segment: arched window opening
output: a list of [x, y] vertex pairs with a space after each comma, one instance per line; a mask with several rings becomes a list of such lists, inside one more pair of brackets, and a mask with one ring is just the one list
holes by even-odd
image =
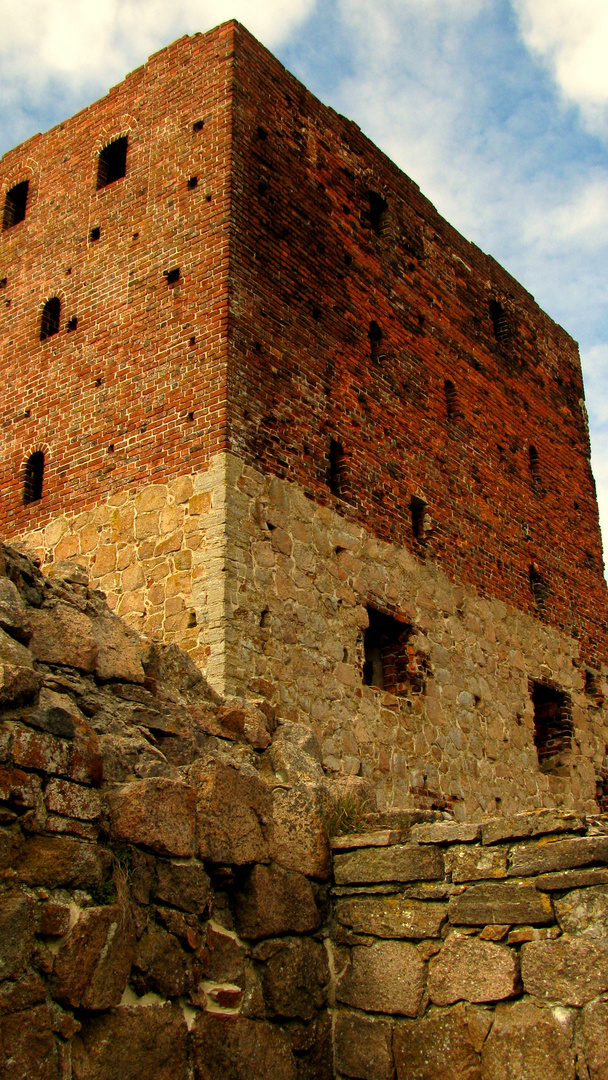
[[6, 193], [3, 217], [3, 230], [7, 230], [22, 221], [25, 217], [29, 185], [29, 181], [25, 180], [17, 184]]
[[24, 504], [35, 502], [40, 500], [42, 496], [44, 467], [45, 463], [44, 453], [41, 451], [36, 451], [29, 456], [26, 463], [24, 476], [23, 497]]
[[126, 166], [128, 138], [124, 136], [107, 145], [100, 153], [98, 160], [97, 182], [96, 186], [98, 190], [105, 187], [126, 175]]
[[365, 193], [369, 205], [363, 213], [363, 220], [376, 234], [381, 235], [386, 222], [388, 207], [388, 202], [379, 193], [370, 190]]
[[499, 301], [492, 299], [490, 302], [490, 316], [492, 321], [494, 333], [497, 342], [503, 344], [508, 342], [512, 336], [512, 326], [506, 311]]
[[61, 304], [59, 298], [53, 297], [45, 303], [42, 314], [40, 328], [40, 340], [42, 341], [55, 334], [59, 331]]
[[458, 406], [457, 393], [455, 385], [451, 380], [444, 380], [444, 388], [447, 418], [449, 421], [454, 419], [458, 414]]
[[425, 540], [425, 536], [427, 523], [427, 505], [425, 501], [416, 496], [412, 496], [411, 501], [412, 532], [415, 539], [421, 542]]

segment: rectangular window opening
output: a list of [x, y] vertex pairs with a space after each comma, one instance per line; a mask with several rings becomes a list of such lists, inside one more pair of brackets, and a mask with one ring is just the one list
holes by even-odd
[[364, 636], [364, 650], [363, 683], [398, 696], [406, 696], [423, 693], [425, 688], [426, 664], [416, 654], [410, 640], [413, 630], [412, 626], [374, 608], [368, 605], [367, 609], [369, 624]]
[[7, 230], [25, 219], [29, 185], [29, 181], [25, 180], [16, 185], [6, 193], [3, 217], [3, 230]]
[[416, 496], [412, 496], [411, 501], [412, 531], [414, 538], [419, 541], [424, 541], [426, 528], [426, 513], [427, 505], [425, 501]]
[[534, 738], [540, 771], [549, 774], [566, 776], [570, 774], [570, 756], [572, 748], [574, 731], [573, 725], [571, 700], [567, 693], [545, 682], [531, 680], [529, 684], [531, 697], [534, 707]]
[[126, 136], [115, 140], [107, 146], [100, 152], [98, 160], [97, 185], [98, 190], [105, 187], [126, 175], [126, 166], [128, 139]]

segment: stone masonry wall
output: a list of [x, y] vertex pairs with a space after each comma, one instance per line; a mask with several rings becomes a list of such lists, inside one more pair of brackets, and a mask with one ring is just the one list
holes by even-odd
[[269, 1080], [438, 1080], [604, 1080], [608, 1064], [608, 823], [605, 816], [546, 810], [466, 824], [435, 810], [375, 810], [371, 786], [361, 777], [336, 779], [321, 765], [321, 750], [309, 728], [282, 718], [262, 699], [219, 699], [184, 651], [143, 640], [114, 615], [78, 565], [67, 563], [50, 580], [14, 549], [0, 549], [0, 1072], [9, 1080]]
[[[228, 685], [238, 694], [246, 684], [267, 697], [286, 718], [311, 725], [323, 749], [323, 765], [336, 774], [359, 775], [372, 780], [382, 806], [450, 805], [457, 817], [469, 820], [544, 806], [597, 810], [596, 785], [605, 773], [608, 738], [608, 720], [603, 704], [606, 669], [589, 681], [576, 639], [567, 637], [543, 622], [502, 602], [480, 597], [472, 587], [454, 585], [438, 567], [396, 544], [383, 543], [360, 526], [355, 519], [309, 499], [298, 485], [267, 476], [229, 457], [228, 531], [229, 605]], [[412, 683], [400, 697], [363, 684], [364, 633], [368, 623], [367, 605], [398, 617], [410, 628]], [[529, 680], [545, 680], [570, 695], [573, 735], [571, 748], [556, 773], [540, 771], [534, 740], [534, 712]]]
[[538, 811], [474, 825], [446, 821], [412, 826], [405, 844], [397, 832], [334, 838], [333, 1004], [335, 1076], [374, 1080], [548, 1080], [604, 1080], [608, 1072], [608, 817], [585, 819], [575, 814]]
[[[607, 776], [608, 721], [604, 705], [606, 668], [594, 672], [581, 660], [578, 640], [564, 636], [539, 619], [453, 583], [435, 566], [395, 544], [382, 543], [351, 519], [306, 497], [298, 486], [260, 473], [231, 455], [217, 455], [206, 472], [114, 495], [93, 512], [67, 514], [24, 538], [50, 574], [67, 557], [89, 569], [92, 586], [106, 592], [109, 606], [152, 640], [186, 648], [217, 692], [240, 695], [253, 689], [290, 720], [311, 725], [322, 747], [324, 766], [335, 775], [359, 775], [371, 780], [384, 807], [450, 806], [459, 818], [476, 819], [488, 813], [510, 814], [526, 808], [563, 806], [594, 812], [597, 791]], [[400, 697], [362, 684], [367, 605], [397, 616], [410, 628], [412, 684]], [[541, 772], [534, 740], [534, 715], [529, 680], [545, 681], [570, 696], [573, 731], [571, 744], [555, 772]]]
[[109, 608], [121, 617], [128, 626], [155, 641], [178, 645], [189, 652], [213, 687], [221, 692], [225, 684], [225, 556], [226, 518], [225, 457], [217, 454], [206, 471], [111, 494], [96, 508], [79, 513], [67, 511], [42, 528], [26, 533], [22, 541], [27, 551], [40, 560], [46, 572], [52, 575], [69, 559], [89, 571], [91, 588], [103, 590]]

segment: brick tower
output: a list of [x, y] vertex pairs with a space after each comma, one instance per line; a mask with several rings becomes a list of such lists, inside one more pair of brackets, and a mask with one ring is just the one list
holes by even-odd
[[4, 216], [0, 244], [0, 324], [3, 376], [0, 523], [4, 539], [23, 544], [47, 565], [72, 558], [86, 566], [117, 612], [145, 634], [185, 646], [220, 692], [254, 692], [273, 700], [284, 718], [312, 724], [322, 744], [325, 768], [371, 778], [382, 805], [448, 805], [461, 817], [553, 805], [593, 809], [607, 797], [605, 685], [607, 597], [577, 345], [496, 262], [460, 236], [354, 124], [320, 103], [237, 23], [230, 22], [206, 34], [183, 38], [156, 55], [92, 107], [8, 153], [0, 164]]

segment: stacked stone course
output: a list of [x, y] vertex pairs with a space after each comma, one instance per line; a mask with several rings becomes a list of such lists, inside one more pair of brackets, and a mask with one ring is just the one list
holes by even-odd
[[602, 1078], [608, 1066], [608, 821], [606, 816], [590, 818], [562, 812], [540, 811], [471, 825], [450, 821], [413, 825], [405, 843], [396, 831], [334, 838], [334, 940], [336, 969], [334, 1031], [336, 1074], [366, 1080], [430, 1080], [439, 1076], [482, 1080]]

